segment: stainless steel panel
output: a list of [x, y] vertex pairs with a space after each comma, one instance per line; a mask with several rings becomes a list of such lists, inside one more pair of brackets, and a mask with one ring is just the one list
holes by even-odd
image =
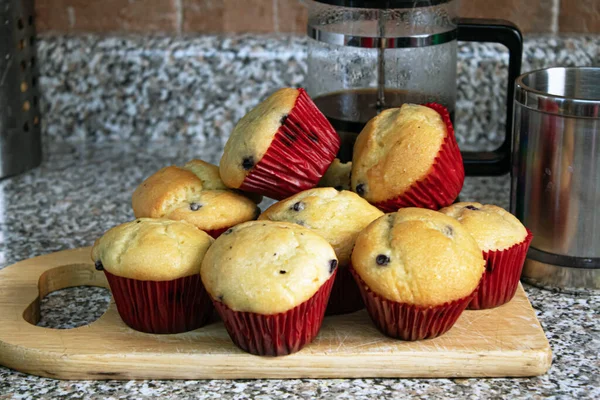
[[566, 292], [582, 292], [588, 289], [600, 289], [600, 270], [596, 269], [572, 268], [544, 263], [528, 258], [525, 263], [524, 267], [522, 280], [536, 286], [549, 289], [560, 288]]
[[35, 28], [33, 0], [0, 0], [0, 178], [20, 173], [38, 165], [41, 161], [40, 119], [37, 62], [35, 51]]
[[[567, 272], [557, 273], [556, 268], [570, 268], [568, 282], [589, 287], [596, 284], [600, 266], [600, 212], [596, 209], [600, 204], [600, 68], [552, 68], [523, 75], [518, 79], [515, 100], [514, 134], [511, 207], [516, 216], [533, 232], [534, 236], [528, 258], [536, 262], [528, 262], [523, 276], [536, 276], [535, 280], [541, 282], [541, 270], [548, 274], [545, 284], [554, 280], [557, 286], [563, 286]], [[559, 266], [548, 263], [542, 255], [546, 254], [560, 261]], [[576, 279], [581, 270], [594, 278]]]

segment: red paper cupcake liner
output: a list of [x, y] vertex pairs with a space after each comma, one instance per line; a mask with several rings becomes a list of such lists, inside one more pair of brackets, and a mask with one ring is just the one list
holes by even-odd
[[359, 287], [368, 312], [375, 325], [381, 332], [390, 337], [410, 341], [434, 338], [441, 335], [450, 330], [472, 299], [475, 293], [465, 297], [439, 306], [423, 307], [388, 300], [371, 291], [352, 267], [351, 271]]
[[349, 268], [340, 266], [338, 269], [337, 276], [334, 281], [326, 311], [326, 315], [337, 315], [355, 312], [364, 308], [364, 304], [359, 290]]
[[311, 298], [292, 309], [286, 312], [272, 315], [266, 315], [249, 312], [237, 312], [232, 310], [222, 302], [213, 299], [213, 303], [221, 317], [232, 341], [241, 349], [252, 354], [266, 356], [280, 356], [290, 354], [298, 351], [311, 342], [317, 335], [320, 329], [331, 290], [335, 277], [336, 271]]
[[313, 102], [303, 89], [299, 89], [299, 95], [293, 108], [276, 134], [267, 151], [246, 177], [239, 189], [245, 191], [258, 193], [274, 199], [281, 200], [301, 191], [315, 187], [335, 157], [340, 146], [340, 138], [325, 116], [321, 113]]
[[463, 187], [465, 175], [462, 156], [458, 146], [449, 113], [444, 106], [434, 103], [429, 103], [424, 105], [439, 113], [447, 128], [447, 134], [430, 170], [426, 177], [412, 184], [410, 188], [398, 197], [373, 204], [384, 212], [394, 212], [401, 208], [412, 207], [428, 208], [436, 211], [444, 207], [451, 205], [458, 196]]
[[213, 308], [210, 298], [203, 285], [199, 274], [168, 281], [150, 281], [138, 280], [116, 276], [104, 270], [107, 279], [120, 316], [125, 324], [138, 331], [157, 334], [174, 334], [194, 330], [205, 325], [213, 312]]
[[486, 270], [478, 288], [478, 292], [469, 305], [468, 308], [473, 310], [495, 308], [509, 302], [514, 296], [516, 292], [524, 264], [528, 249], [533, 237], [531, 232], [527, 229], [527, 236], [523, 241], [514, 245], [507, 249], [500, 251], [495, 251], [483, 252], [484, 259], [486, 260]]
[[206, 230], [205, 232], [215, 239], [216, 239], [223, 233], [229, 229], [231, 227], [224, 227], [226, 228], [222, 228], [210, 230]]

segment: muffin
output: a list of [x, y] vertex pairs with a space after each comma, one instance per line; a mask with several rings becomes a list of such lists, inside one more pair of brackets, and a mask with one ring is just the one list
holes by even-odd
[[326, 313], [330, 315], [347, 313], [356, 311], [364, 307], [361, 296], [348, 268], [353, 247], [357, 236], [368, 224], [384, 214], [354, 193], [349, 191], [338, 191], [332, 188], [315, 188], [297, 194], [271, 206], [260, 216], [258, 220], [282, 221], [295, 223], [309, 228], [326, 239], [334, 249], [340, 266], [333, 287]]
[[404, 208], [395, 213], [387, 214], [373, 222], [359, 234], [352, 255], [352, 271], [363, 296], [368, 312], [378, 329], [388, 336], [405, 340], [418, 340], [436, 337], [449, 330], [472, 299], [481, 279], [485, 264], [481, 251], [474, 239], [458, 221], [446, 215], [432, 210], [415, 208]]
[[458, 220], [470, 233], [476, 241], [483, 252], [483, 256], [486, 261], [486, 270], [477, 294], [469, 305], [469, 309], [485, 309], [497, 307], [510, 301], [515, 295], [526, 256], [532, 236], [516, 217], [502, 208], [494, 205], [484, 205], [474, 202], [461, 202], [439, 211]]
[[213, 240], [208, 234], [185, 222], [143, 218], [120, 225], [111, 229], [95, 242], [91, 255], [97, 270], [103, 270], [109, 283], [118, 311], [125, 324], [138, 331], [149, 333], [171, 334], [193, 330], [205, 325], [213, 310], [210, 299], [203, 287], [199, 274], [202, 261]]
[[261, 194], [279, 200], [290, 196], [300, 191], [315, 187], [335, 157], [340, 145], [340, 138], [326, 118], [318, 109], [303, 89], [284, 88], [277, 91], [247, 114], [238, 122], [226, 144], [220, 163], [220, 176], [228, 187]]
[[216, 238], [224, 231], [237, 224], [256, 219], [260, 211], [255, 202], [241, 194], [228, 189], [221, 180], [219, 176], [218, 167], [200, 160], [193, 160], [181, 167], [173, 166], [165, 167], [149, 177], [137, 187], [132, 196], [132, 204], [135, 217], [162, 218], [186, 221]]
[[369, 121], [357, 138], [354, 149], [351, 181], [352, 189], [361, 196], [385, 212], [392, 212], [404, 207], [418, 207], [436, 210], [452, 204], [462, 189], [465, 174], [461, 155], [457, 145], [449, 115], [445, 108], [436, 104], [419, 105], [405, 104], [400, 108], [387, 109]]
[[294, 224], [282, 222], [258, 221], [241, 224], [229, 230], [216, 240], [204, 259], [201, 270], [202, 280], [233, 342], [244, 351], [258, 355], [278, 356], [293, 353], [312, 341], [319, 331], [337, 268], [337, 260], [333, 248], [320, 236], [308, 229]]
[[351, 190], [351, 180], [352, 162], [343, 163], [337, 157], [329, 167], [317, 185], [319, 187], [332, 187], [339, 191], [344, 190]]

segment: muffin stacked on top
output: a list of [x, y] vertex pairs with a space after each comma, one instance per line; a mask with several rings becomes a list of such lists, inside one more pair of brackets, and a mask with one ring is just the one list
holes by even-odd
[[137, 187], [132, 197], [132, 206], [136, 218], [146, 217], [151, 218], [165, 218], [186, 221], [192, 224], [216, 238], [224, 231], [233, 226], [257, 218], [261, 211], [252, 200], [245, 196], [226, 187], [220, 178], [218, 168], [201, 160], [192, 160], [182, 167], [172, 166], [163, 168], [148, 178]]
[[401, 108], [394, 108], [383, 111], [369, 122], [358, 136], [354, 147], [351, 184], [354, 191], [384, 211], [392, 212], [402, 207], [421, 207], [437, 210], [454, 202], [461, 190], [464, 182], [464, 170], [461, 155], [457, 145], [449, 115], [444, 107], [434, 104], [423, 106], [405, 103]]
[[[462, 160], [447, 110], [438, 104], [408, 105], [383, 111], [369, 122], [357, 138], [352, 162], [342, 163], [335, 156], [341, 143], [337, 134], [303, 89], [283, 88], [272, 95], [239, 120], [228, 141], [218, 167], [200, 160], [163, 168], [142, 182], [131, 197], [136, 220], [112, 229], [97, 241], [91, 254], [97, 268], [105, 271], [122, 318], [132, 328], [151, 333], [176, 333], [204, 325], [214, 305], [235, 345], [252, 354], [277, 356], [296, 352], [316, 338], [324, 315], [353, 312], [365, 306], [374, 323], [385, 335], [406, 340], [433, 338], [449, 330], [467, 306], [475, 309], [499, 306], [513, 297], [531, 235], [513, 216], [500, 208], [473, 203], [454, 203], [465, 181]], [[257, 204], [265, 195], [279, 201], [261, 214]]]
[[339, 136], [325, 117], [318, 109], [303, 89], [284, 88], [277, 91], [247, 114], [238, 122], [226, 144], [220, 163], [220, 173], [223, 180], [229, 187], [262, 194], [275, 199], [282, 199], [301, 191], [314, 187], [332, 162], [340, 146]]

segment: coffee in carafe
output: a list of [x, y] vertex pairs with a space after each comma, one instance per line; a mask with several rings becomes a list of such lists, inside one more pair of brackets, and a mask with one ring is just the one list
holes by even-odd
[[386, 89], [384, 93], [384, 102], [378, 101], [378, 94], [377, 89], [370, 89], [366, 88], [342, 91], [325, 94], [315, 98], [314, 102], [330, 121], [342, 139], [342, 144], [338, 156], [342, 162], [351, 161], [352, 155], [352, 148], [357, 135], [369, 120], [376, 116], [383, 109], [397, 107], [405, 103], [425, 104], [430, 102], [434, 102], [444, 105], [449, 111], [452, 121], [454, 121], [454, 102], [423, 93], [390, 89]]
[[518, 29], [508, 21], [461, 19], [457, 17], [457, 0], [432, 0], [424, 1], [402, 0], [379, 1], [367, 0], [308, 0], [308, 69], [306, 88], [317, 105], [338, 131], [343, 141], [339, 155], [342, 160], [351, 160], [353, 144], [357, 135], [368, 120], [384, 109], [401, 106], [404, 102], [419, 103], [436, 102], [446, 107], [453, 118], [455, 112], [457, 81], [457, 40], [495, 42], [504, 44], [509, 50], [509, 64], [507, 106], [507, 134], [503, 145], [495, 151], [462, 153], [466, 172], [471, 175], [493, 175], [507, 173], [509, 169], [514, 79], [519, 75], [522, 52], [522, 38]]

